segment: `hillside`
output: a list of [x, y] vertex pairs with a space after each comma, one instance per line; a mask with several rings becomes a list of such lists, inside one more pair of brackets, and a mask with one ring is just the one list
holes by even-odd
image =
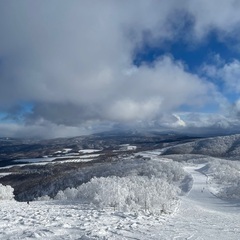
[[[0, 201], [0, 212], [1, 216], [0, 223], [1, 227], [0, 238], [12, 240], [17, 239], [47, 239], [51, 240], [64, 239], [100, 240], [109, 239], [109, 240], [136, 239], [143, 240], [148, 239], [152, 240], [189, 239], [201, 239], [210, 240], [218, 238], [220, 240], [230, 239], [235, 240], [239, 240], [239, 206], [236, 204], [220, 200], [210, 193], [206, 181], [206, 176], [195, 170], [203, 165], [196, 165], [194, 166], [186, 166], [185, 170], [191, 174], [194, 180], [192, 188], [188, 195], [182, 197], [179, 209], [171, 216], [167, 214], [159, 215], [149, 215], [121, 212], [116, 211], [112, 208], [96, 209], [88, 205], [83, 205], [75, 201], [39, 201], [31, 202], [28, 206], [26, 202], [4, 201]], [[205, 187], [203, 192], [200, 190]]]
[[240, 134], [235, 134], [237, 135], [222, 136], [197, 140], [193, 142], [186, 143], [180, 144], [167, 148], [163, 154], [165, 155], [174, 154], [199, 154], [211, 156], [216, 157], [228, 157], [235, 158], [239, 156], [240, 154]]
[[138, 149], [147, 150], [157, 148], [161, 148], [168, 145], [173, 145], [179, 142], [186, 142], [194, 140], [196, 138], [178, 134], [166, 134], [155, 132], [149, 132], [145, 133], [137, 132], [105, 132], [103, 133], [96, 134], [85, 136], [76, 137], [70, 138], [61, 138], [45, 140], [27, 139], [0, 138], [0, 167], [16, 164], [13, 160], [20, 159], [26, 159], [47, 157], [58, 157], [61, 152], [61, 157], [64, 153], [63, 149], [69, 149], [70, 151], [65, 152], [65, 154], [78, 153], [82, 149], [98, 149], [110, 151], [119, 149], [119, 145], [126, 144], [137, 146]]
[[[0, 198], [1, 230], [0, 239], [93, 239], [138, 239], [142, 240], [147, 239], [155, 240], [160, 239], [214, 239], [217, 235], [219, 240], [226, 239], [239, 240], [239, 227], [238, 229], [240, 190], [240, 162], [228, 159], [207, 156], [211, 155], [232, 156], [238, 157], [238, 149], [239, 135], [202, 139], [184, 139], [181, 142], [177, 136], [165, 137], [160, 141], [141, 137], [118, 138], [107, 140], [113, 146], [105, 149], [71, 149], [62, 144], [56, 147], [57, 157], [19, 160], [16, 164], [0, 168]], [[162, 156], [163, 151], [172, 153], [174, 149], [186, 154]], [[197, 155], [191, 153], [200, 153], [206, 155]], [[131, 145], [126, 143], [131, 139]], [[154, 145], [152, 150], [148, 145]]]

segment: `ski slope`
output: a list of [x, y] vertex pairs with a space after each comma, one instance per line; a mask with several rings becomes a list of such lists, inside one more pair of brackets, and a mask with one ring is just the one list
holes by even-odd
[[167, 222], [164, 228], [164, 232], [168, 231], [169, 235], [163, 233], [163, 239], [213, 239], [224, 240], [228, 239], [234, 240], [240, 239], [240, 225], [239, 221], [240, 217], [240, 203], [232, 203], [224, 201], [214, 196], [208, 189], [208, 185], [206, 176], [194, 170], [203, 166], [184, 168], [193, 176], [193, 186], [188, 195], [182, 198], [181, 206], [178, 213], [171, 219]]
[[152, 216], [139, 215], [131, 213], [126, 214], [115, 212], [111, 209], [96, 210], [87, 206], [72, 202], [45, 201], [25, 203], [26, 202], [4, 201], [0, 201], [0, 239], [47, 239], [51, 240], [64, 239], [120, 239], [142, 239], [140, 240], [151, 239], [157, 240], [162, 239], [201, 239], [236, 240], [240, 239], [240, 204], [223, 201], [211, 194], [208, 189], [206, 176], [196, 171], [201, 165], [187, 166], [185, 169], [192, 175], [194, 180], [192, 188], [188, 195], [181, 198], [181, 203], [178, 210], [172, 215]]

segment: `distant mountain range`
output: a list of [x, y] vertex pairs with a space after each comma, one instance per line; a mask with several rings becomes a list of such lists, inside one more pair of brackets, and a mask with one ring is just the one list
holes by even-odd
[[226, 157], [237, 158], [240, 154], [240, 134], [231, 135], [206, 138], [202, 138], [176, 133], [163, 133], [155, 131], [148, 132], [128, 131], [113, 131], [109, 132], [104, 132], [86, 136], [67, 138], [61, 138], [45, 140], [29, 139], [0, 138], [0, 167], [5, 160], [10, 160], [28, 158], [35, 158], [52, 155], [57, 151], [61, 150], [64, 148], [70, 148], [77, 152], [80, 149], [92, 148], [99, 149], [113, 149], [122, 144], [130, 144], [137, 145], [139, 149], [146, 150], [150, 149], [167, 147], [164, 153], [165, 155], [174, 154], [199, 154], [218, 157]]
[[64, 148], [71, 148], [73, 152], [77, 152], [81, 149], [87, 149], [91, 148], [96, 149], [113, 149], [117, 148], [120, 144], [130, 144], [137, 145], [139, 149], [146, 149], [161, 148], [170, 145], [188, 141], [192, 141], [196, 138], [179, 134], [169, 133], [150, 132], [126, 131], [113, 131], [111, 132], [105, 132], [91, 135], [87, 136], [83, 136], [68, 138], [61, 138], [45, 140], [29, 139], [1, 138], [0, 139], [0, 166], [8, 165], [7, 161], [11, 161], [16, 159], [37, 158], [48, 156], [53, 156], [56, 152], [60, 151]]

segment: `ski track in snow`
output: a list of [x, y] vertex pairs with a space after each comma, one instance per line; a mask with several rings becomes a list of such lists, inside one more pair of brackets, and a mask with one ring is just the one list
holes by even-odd
[[182, 239], [201, 240], [215, 239], [222, 240], [236, 240], [240, 239], [240, 204], [227, 202], [217, 198], [208, 191], [208, 184], [204, 175], [196, 171], [201, 165], [184, 168], [193, 175], [194, 182], [193, 187], [187, 196], [183, 196], [178, 211], [172, 215], [150, 216], [118, 213], [110, 209], [98, 210], [92, 209], [88, 206], [72, 202], [60, 202], [56, 201], [32, 202], [28, 205], [26, 202], [5, 201], [0, 201], [0, 239], [46, 239], [50, 240], [65, 239], [81, 239], [85, 240], [96, 239], [112, 239], [116, 240], [131, 239], [151, 239], [158, 240], [165, 239], [184, 240]]

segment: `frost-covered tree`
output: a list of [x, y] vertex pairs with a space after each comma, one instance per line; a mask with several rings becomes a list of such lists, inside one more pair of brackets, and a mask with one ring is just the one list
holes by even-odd
[[205, 173], [212, 178], [212, 180], [221, 185], [221, 189], [218, 194], [221, 197], [225, 198], [240, 199], [240, 163], [236, 161], [225, 160], [221, 159], [215, 159], [212, 161], [210, 161], [204, 169]]
[[182, 164], [177, 162], [172, 161], [168, 159], [159, 157], [157, 160], [153, 160], [144, 158], [139, 158], [132, 156], [122, 159], [115, 159], [116, 161], [107, 162], [96, 164], [82, 168], [80, 172], [78, 169], [71, 171], [71, 174], [65, 174], [64, 177], [58, 178], [48, 184], [48, 187], [35, 186], [34, 192], [28, 192], [28, 197], [32, 194], [31, 198], [41, 197], [47, 195], [53, 198], [60, 190], [64, 190], [67, 188], [76, 188], [82, 184], [90, 181], [94, 177], [98, 178], [103, 177], [117, 176], [122, 178], [132, 176], [145, 176], [149, 178], [155, 177], [161, 179], [177, 186], [181, 186], [181, 183], [187, 174], [182, 168]]
[[60, 200], [78, 200], [86, 203], [90, 203], [100, 208], [111, 207], [120, 211], [137, 211], [142, 210], [146, 212], [153, 213], [171, 212], [176, 202], [179, 191], [179, 189], [165, 181], [155, 177], [151, 178], [144, 176], [121, 177], [93, 178], [91, 181], [76, 188], [68, 188], [64, 191], [60, 191], [56, 196], [55, 199]]
[[14, 199], [14, 193], [13, 195], [14, 190], [11, 186], [7, 185], [5, 186], [1, 184], [0, 185], [0, 200], [10, 200]]

